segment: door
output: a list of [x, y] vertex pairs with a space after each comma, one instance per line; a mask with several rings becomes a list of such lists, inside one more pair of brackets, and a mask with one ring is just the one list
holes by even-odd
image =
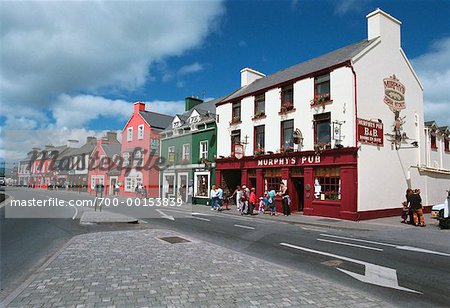
[[294, 194], [295, 194], [296, 199], [295, 201], [298, 207], [297, 210], [299, 211], [303, 211], [304, 203], [304, 178], [302, 178], [298, 177], [300, 178], [295, 178], [293, 179], [295, 190]]
[[187, 192], [188, 180], [188, 173], [178, 173], [177, 182], [177, 197], [180, 197], [182, 200], [182, 202], [186, 202], [187, 200], [187, 196], [188, 190]]
[[117, 181], [117, 177], [112, 177], [110, 178], [109, 193], [110, 195], [114, 195], [115, 193], [115, 188]]

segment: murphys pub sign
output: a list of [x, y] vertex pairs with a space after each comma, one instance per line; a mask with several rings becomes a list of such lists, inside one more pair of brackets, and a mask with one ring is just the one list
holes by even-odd
[[357, 118], [357, 127], [358, 131], [357, 136], [357, 141], [363, 143], [380, 146], [383, 146], [383, 124], [381, 123], [368, 120], [361, 119]]

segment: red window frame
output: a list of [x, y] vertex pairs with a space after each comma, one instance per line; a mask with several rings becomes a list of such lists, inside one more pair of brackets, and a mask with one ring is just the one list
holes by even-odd
[[264, 108], [260, 111], [263, 112], [265, 115], [265, 93], [261, 93], [263, 94], [259, 94], [255, 95], [254, 106], [254, 115], [255, 115], [259, 112], [258, 109], [258, 105], [262, 103], [264, 103]]
[[[314, 77], [314, 103], [318, 103], [322, 102], [318, 100], [323, 99], [323, 102], [326, 102], [331, 100], [331, 88], [330, 73], [326, 73], [328, 74], [324, 74]], [[325, 93], [320, 94], [318, 93], [318, 89], [320, 85], [326, 84], [327, 82], [329, 85], [328, 87], [329, 89], [328, 93], [323, 94]], [[318, 80], [321, 78], [325, 78], [326, 80], [319, 82]]]
[[[241, 135], [241, 131], [240, 129], [238, 130], [233, 130], [231, 133], [231, 154], [234, 155], [234, 146], [235, 144], [239, 144], [240, 143]], [[234, 137], [235, 139], [237, 135], [238, 137], [239, 143], [235, 143], [234, 141]]]
[[290, 119], [292, 120], [281, 121], [280, 126], [280, 149], [282, 149], [283, 148], [285, 143], [284, 136], [284, 132], [286, 128], [283, 126], [288, 123], [292, 123], [292, 130], [294, 133], [294, 119]]
[[450, 152], [450, 138], [449, 136], [445, 136], [444, 139], [444, 148], [445, 152]]
[[[236, 120], [240, 121], [241, 119], [241, 102], [234, 102], [232, 105], [232, 119], [233, 121]], [[239, 110], [238, 114], [237, 115], [237, 110]]]
[[[254, 135], [253, 150], [255, 154], [257, 150], [260, 150], [264, 151], [265, 149], [265, 125], [254, 126]], [[262, 148], [260, 149], [257, 146], [257, 129], [259, 129], [262, 128], [263, 130], [264, 137], [263, 140], [264, 143]]]
[[[292, 106], [293, 109], [294, 103], [294, 91], [293, 84], [290, 84], [283, 87], [282, 86], [281, 93], [281, 107], [287, 107]], [[288, 99], [288, 97], [287, 93], [290, 93], [290, 99]]]
[[436, 150], [438, 148], [437, 145], [437, 140], [436, 131], [431, 130], [430, 137], [431, 149]]
[[317, 127], [318, 123], [328, 121], [330, 125], [330, 140], [328, 144], [331, 144], [331, 133], [332, 135], [331, 128], [331, 113], [329, 112], [327, 113], [325, 113], [314, 115], [314, 144], [318, 144], [317, 135]]

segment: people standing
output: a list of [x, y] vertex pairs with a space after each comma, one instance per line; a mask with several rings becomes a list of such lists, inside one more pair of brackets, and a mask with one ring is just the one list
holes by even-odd
[[254, 209], [257, 203], [257, 199], [255, 191], [255, 188], [252, 187], [250, 191], [249, 200], [249, 207], [248, 211], [250, 215], [253, 215]]
[[276, 194], [275, 190], [273, 187], [269, 190], [268, 195], [268, 203], [270, 211], [270, 215], [272, 216], [276, 216], [276, 202], [275, 198]]
[[223, 191], [221, 187], [219, 186], [218, 185], [217, 192], [217, 204], [216, 202], [217, 210], [219, 210], [220, 211], [222, 206], [223, 198]]
[[411, 203], [410, 198], [413, 193], [413, 190], [409, 188], [406, 191], [406, 201], [409, 211], [408, 209], [409, 222], [407, 223], [412, 224], [414, 224], [413, 213], [413, 209], [411, 207]]
[[290, 214], [290, 199], [287, 186], [283, 182], [280, 186], [280, 196], [282, 197], [283, 215], [285, 216], [289, 216]]
[[246, 185], [242, 185], [241, 198], [240, 197], [241, 205], [241, 215], [247, 214], [248, 212], [248, 198], [249, 196]]
[[217, 190], [215, 185], [213, 185], [210, 192], [210, 200], [211, 210], [214, 210], [216, 208], [217, 196]]
[[422, 201], [420, 194], [420, 190], [416, 188], [410, 196], [410, 200], [411, 208], [413, 209], [413, 213], [414, 225], [417, 226], [425, 227], [423, 212]]
[[241, 209], [241, 201], [242, 193], [241, 188], [238, 184], [237, 186], [230, 198], [232, 199], [235, 198], [235, 203], [238, 211], [242, 210]]

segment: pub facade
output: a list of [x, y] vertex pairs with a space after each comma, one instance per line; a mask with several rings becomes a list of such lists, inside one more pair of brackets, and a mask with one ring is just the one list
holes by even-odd
[[278, 190], [282, 182], [288, 185], [292, 211], [300, 211], [304, 214], [355, 220], [395, 215], [400, 213], [407, 187], [420, 188], [425, 206], [441, 202], [450, 186], [450, 166], [444, 165], [437, 169], [424, 166], [427, 145], [423, 115], [423, 87], [401, 47], [400, 29], [401, 21], [378, 9], [367, 15], [368, 37], [361, 41], [267, 76], [251, 68], [241, 69], [241, 87], [216, 104], [218, 141], [216, 167], [216, 183], [232, 194], [236, 186], [244, 184], [255, 188], [258, 197], [271, 188]]

